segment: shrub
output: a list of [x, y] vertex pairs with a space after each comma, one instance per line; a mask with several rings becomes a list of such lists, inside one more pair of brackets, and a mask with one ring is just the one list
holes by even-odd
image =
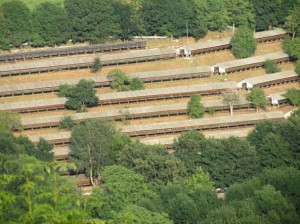
[[245, 58], [249, 57], [253, 55], [256, 49], [256, 45], [257, 45], [256, 41], [253, 36], [253, 31], [250, 29], [246, 27], [242, 27], [237, 30], [231, 40], [232, 52], [236, 58]]
[[64, 116], [62, 120], [61, 120], [59, 124], [59, 128], [64, 129], [71, 129], [75, 124], [75, 123], [71, 116]]
[[215, 107], [212, 107], [208, 108], [208, 112], [211, 116], [215, 116], [214, 115], [216, 111]]
[[267, 73], [269, 74], [278, 72], [281, 70], [277, 67], [279, 66], [273, 61], [275, 60], [267, 59], [264, 64], [264, 68], [265, 68]]
[[202, 118], [204, 116], [205, 112], [204, 106], [203, 105], [200, 101], [202, 96], [195, 94], [193, 95], [192, 95], [189, 102], [188, 103], [188, 113], [191, 118]]
[[108, 77], [111, 81], [111, 87], [114, 89], [118, 89], [118, 91], [128, 91], [129, 89], [130, 88], [125, 88], [126, 85], [129, 85], [130, 81], [129, 77], [126, 74], [126, 73], [119, 69], [114, 69], [108, 73]]
[[99, 57], [98, 57], [94, 59], [94, 62], [91, 68], [91, 71], [94, 73], [98, 72], [96, 71], [101, 71], [102, 67], [101, 61], [100, 61]]
[[206, 36], [208, 32], [208, 29], [206, 24], [200, 24], [197, 26], [198, 27], [194, 29], [194, 36], [196, 40], [197, 41], [202, 38]]
[[140, 90], [144, 89], [144, 86], [142, 81], [137, 77], [133, 78], [130, 80], [130, 82], [129, 86], [130, 90]]
[[69, 94], [68, 93], [72, 87], [73, 86], [71, 86], [67, 84], [61, 84], [59, 87], [58, 96], [61, 97], [65, 97]]

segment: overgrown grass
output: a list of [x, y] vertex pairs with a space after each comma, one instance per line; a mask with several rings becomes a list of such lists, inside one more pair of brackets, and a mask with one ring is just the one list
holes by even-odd
[[[19, 0], [25, 3], [31, 11], [32, 10], [36, 7], [35, 6], [43, 2], [47, 2], [45, 1], [49, 2], [56, 3], [62, 6], [63, 5], [63, 1], [65, 0]], [[13, 0], [0, 0], [0, 6], [5, 2], [9, 2]]]

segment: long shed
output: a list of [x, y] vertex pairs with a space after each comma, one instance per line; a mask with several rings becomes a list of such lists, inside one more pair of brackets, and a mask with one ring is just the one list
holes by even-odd
[[268, 74], [251, 78], [245, 79], [237, 83], [238, 87], [241, 88], [251, 89], [255, 86], [264, 87], [268, 87], [284, 83], [288, 83], [292, 82], [299, 81], [299, 75], [293, 70], [287, 70], [289, 71], [277, 72], [279, 73]]

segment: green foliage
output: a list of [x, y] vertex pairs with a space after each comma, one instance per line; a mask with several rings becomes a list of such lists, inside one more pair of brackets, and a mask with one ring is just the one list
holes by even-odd
[[209, 109], [208, 107], [208, 112], [211, 116], [215, 116], [214, 115], [216, 111], [216, 108], [215, 107], [211, 107]]
[[254, 87], [251, 91], [247, 96], [246, 98], [254, 105], [258, 112], [260, 108], [265, 108], [267, 104], [267, 100], [264, 91], [259, 87]]
[[119, 154], [118, 159], [120, 164], [132, 169], [132, 170], [141, 174], [149, 181], [155, 182], [159, 184], [167, 184], [175, 180], [181, 180], [186, 174], [186, 169], [182, 161], [170, 155], [165, 148], [157, 145], [152, 146], [141, 143], [137, 141], [125, 146]]
[[72, 39], [76, 42], [83, 42], [87, 41], [91, 43], [96, 43], [103, 42], [109, 39], [111, 35], [113, 38], [121, 32], [120, 24], [118, 22], [118, 15], [114, 14], [113, 1], [107, 0], [65, 0], [64, 2], [64, 6], [71, 24]]
[[257, 0], [250, 0], [254, 7], [256, 14], [255, 18], [256, 22], [256, 30], [260, 31], [267, 30], [271, 27], [273, 27], [278, 25], [278, 17], [277, 13], [279, 12], [280, 6], [280, 1], [267, 0], [263, 1]]
[[[287, 17], [285, 13], [285, 26], [292, 35], [293, 35], [292, 38], [293, 40], [297, 34], [298, 37], [300, 34], [300, 24], [299, 20], [300, 14], [300, 1], [294, 1], [296, 2], [292, 2], [289, 7], [290, 10], [288, 15]], [[288, 11], [287, 9], [286, 12]], [[289, 2], [288, 0], [287, 2]]]
[[31, 45], [39, 47], [47, 45], [48, 46], [52, 46], [61, 44], [66, 43], [70, 36], [70, 24], [65, 11], [61, 6], [49, 2], [45, 2], [38, 5], [32, 13], [34, 37]]
[[71, 129], [75, 124], [75, 123], [72, 117], [70, 116], [64, 116], [60, 122], [59, 124], [59, 128], [64, 129]]
[[296, 106], [300, 106], [300, 91], [299, 89], [291, 88], [293, 89], [288, 89], [288, 90], [284, 95], [289, 101], [292, 105]]
[[188, 107], [188, 111], [189, 117], [194, 118], [201, 118], [203, 117], [205, 113], [205, 109], [202, 103], [201, 102], [201, 96], [196, 94], [193, 94], [190, 99], [187, 106]]
[[117, 224], [136, 223], [136, 224], [140, 223], [147, 224], [174, 224], [172, 223], [174, 222], [169, 219], [167, 214], [165, 213], [152, 212], [142, 207], [135, 205], [129, 205], [117, 215], [117, 219], [116, 217], [115, 222]]
[[9, 30], [7, 18], [6, 20], [3, 15], [0, 12], [0, 34], [1, 32], [0, 39], [0, 50], [7, 51], [9, 51], [11, 47], [10, 44], [9, 40], [10, 36], [10, 32]]
[[3, 131], [8, 131], [21, 130], [22, 125], [21, 123], [21, 119], [20, 115], [16, 112], [12, 111], [0, 111], [0, 132]]
[[295, 71], [300, 77], [300, 60], [298, 60], [295, 64]]
[[250, 28], [246, 27], [240, 27], [235, 33], [230, 42], [230, 43], [232, 47], [232, 52], [236, 58], [245, 58], [249, 57], [253, 55], [256, 49], [256, 45], [257, 45], [256, 41], [253, 36], [253, 32]]
[[264, 63], [264, 68], [266, 69], [266, 73], [270, 74], [273, 73], [279, 72], [280, 70], [274, 60], [269, 59], [265, 59], [267, 60]]
[[40, 138], [38, 143], [37, 146], [36, 158], [42, 161], [46, 161], [50, 162], [53, 161], [54, 157], [54, 153], [52, 152], [53, 148], [53, 145], [48, 142], [43, 138]]
[[91, 70], [94, 74], [95, 73], [99, 71], [101, 71], [102, 67], [101, 61], [100, 61], [99, 57], [98, 57], [94, 59], [94, 62], [91, 68]]
[[227, 90], [223, 92], [222, 91], [223, 102], [228, 105], [229, 105], [230, 109], [231, 117], [233, 114], [233, 109], [234, 105], [239, 103], [240, 99], [240, 97], [239, 93], [235, 90], [234, 90], [228, 89], [230, 90]]
[[[102, 171], [101, 177], [103, 182], [99, 189], [95, 190], [91, 196], [91, 202], [90, 209], [92, 212], [92, 216], [103, 219], [113, 219], [118, 217], [118, 212], [120, 212], [127, 207], [134, 204], [134, 205], [142, 207], [147, 208], [146, 204], [152, 204], [154, 199], [158, 199], [157, 194], [149, 189], [148, 185], [146, 184], [142, 175], [137, 174], [133, 171], [122, 166], [112, 165], [114, 166], [108, 166]], [[155, 206], [155, 204], [150, 206]]]
[[73, 86], [71, 86], [67, 84], [61, 84], [59, 85], [58, 96], [61, 97], [66, 97], [70, 91], [72, 87]]
[[21, 47], [23, 43], [30, 41], [32, 37], [32, 21], [30, 12], [26, 5], [22, 2], [20, 1], [14, 0], [12, 1], [3, 3], [0, 7], [0, 14], [4, 16], [3, 17], [7, 26], [5, 30], [5, 35], [7, 39], [4, 41], [8, 41], [12, 46], [17, 47]]
[[208, 32], [208, 29], [206, 24], [201, 23], [194, 29], [193, 34], [194, 32], [194, 36], [196, 40], [197, 41], [202, 38], [206, 36]]
[[255, 13], [253, 5], [247, 0], [227, 0], [225, 6], [227, 10], [230, 24], [232, 24], [236, 27], [249, 27], [252, 29], [256, 28], [255, 27]]
[[96, 90], [94, 90], [94, 85], [93, 81], [86, 80], [82, 79], [74, 86], [70, 86], [68, 87], [64, 85], [62, 87], [61, 95], [66, 94], [67, 99], [66, 103], [66, 107], [69, 109], [80, 111], [85, 111], [85, 108], [88, 107], [94, 106], [98, 104], [99, 98], [94, 94], [96, 94]]
[[5, 173], [1, 173], [0, 178], [0, 196], [1, 200], [0, 209], [0, 219], [1, 223], [83, 223], [91, 220], [87, 213], [83, 208], [83, 200], [76, 188], [76, 186], [65, 181], [59, 176], [58, 172], [63, 166], [56, 163], [48, 163], [42, 162], [32, 157], [21, 157], [15, 161], [14, 167]]
[[111, 70], [108, 74], [108, 77], [111, 81], [111, 87], [114, 89], [118, 89], [120, 91], [127, 91], [130, 89], [126, 86], [128, 86], [130, 82], [130, 80], [126, 73], [119, 69], [113, 69], [115, 70]]
[[144, 88], [143, 82], [137, 77], [133, 78], [130, 80], [129, 89], [134, 91], [135, 90], [143, 90]]
[[284, 49], [287, 54], [294, 59], [300, 59], [300, 46], [299, 48], [300, 42], [300, 37], [296, 37], [293, 41], [292, 39], [287, 37], [288, 38], [285, 38], [283, 43]]
[[72, 129], [71, 140], [71, 151], [72, 149], [71, 161], [74, 161], [79, 170], [84, 172], [90, 179], [92, 184], [94, 185], [93, 178], [100, 178], [100, 173], [105, 166], [114, 164], [116, 161], [116, 156], [118, 152], [124, 145], [121, 145], [126, 142], [121, 141], [122, 137], [120, 133], [112, 123], [108, 121], [98, 120], [84, 120]]
[[196, 172], [196, 167], [200, 164], [201, 152], [203, 147], [205, 143], [205, 136], [201, 133], [195, 130], [192, 130], [185, 132], [178, 137], [179, 138], [175, 140], [173, 144], [173, 148], [175, 151], [175, 155], [184, 162], [186, 166], [189, 173], [193, 173]]

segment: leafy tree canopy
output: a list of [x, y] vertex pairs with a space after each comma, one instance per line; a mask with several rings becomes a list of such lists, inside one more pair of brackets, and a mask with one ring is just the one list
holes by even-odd
[[246, 27], [240, 27], [235, 33], [230, 42], [230, 43], [232, 47], [232, 52], [236, 58], [245, 58], [249, 57], [253, 55], [256, 49], [256, 45], [257, 45], [256, 41], [253, 36], [253, 32], [250, 28]]
[[205, 109], [202, 103], [201, 102], [201, 96], [196, 94], [195, 94], [191, 96], [190, 101], [189, 101], [187, 106], [188, 108], [188, 113], [191, 118], [201, 118], [203, 117], [205, 113]]
[[251, 91], [247, 96], [246, 98], [254, 105], [258, 112], [260, 108], [265, 108], [267, 104], [267, 100], [264, 91], [259, 87], [254, 87]]

